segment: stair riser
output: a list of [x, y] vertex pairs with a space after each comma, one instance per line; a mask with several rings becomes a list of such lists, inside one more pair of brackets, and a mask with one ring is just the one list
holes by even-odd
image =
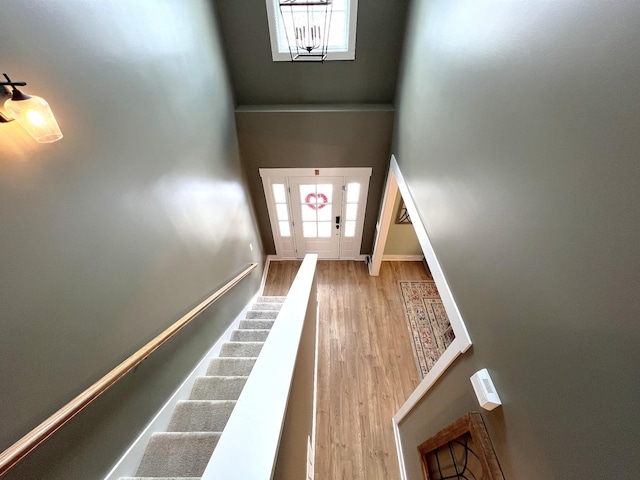
[[222, 347], [220, 353], [220, 357], [257, 357], [262, 349], [264, 342], [226, 342]]
[[254, 358], [244, 358], [240, 357], [232, 358], [222, 358], [216, 357], [210, 363], [206, 375], [209, 376], [248, 376], [250, 373], [255, 363], [256, 359]]

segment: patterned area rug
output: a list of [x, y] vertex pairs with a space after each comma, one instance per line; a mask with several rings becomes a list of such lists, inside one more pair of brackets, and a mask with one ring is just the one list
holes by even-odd
[[420, 373], [424, 377], [451, 343], [455, 337], [434, 281], [399, 281], [405, 312], [417, 366]]

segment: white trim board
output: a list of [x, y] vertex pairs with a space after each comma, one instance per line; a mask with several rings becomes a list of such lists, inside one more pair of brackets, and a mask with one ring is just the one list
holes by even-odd
[[346, 167], [342, 168], [338, 167], [330, 167], [326, 168], [260, 168], [259, 173], [262, 178], [267, 177], [294, 177], [299, 176], [306, 177], [321, 176], [365, 177], [370, 177], [372, 173], [372, 167]]
[[277, 261], [281, 260], [281, 259], [274, 255], [267, 255], [265, 262], [261, 284], [259, 289], [258, 296], [262, 296], [266, 285], [266, 281], [271, 261]]
[[382, 203], [380, 218], [376, 227], [376, 235], [373, 254], [369, 267], [370, 275], [375, 276], [379, 274], [381, 263], [384, 259], [384, 248], [390, 224], [393, 218], [393, 207], [396, 195], [399, 189], [413, 223], [414, 228], [428, 265], [437, 287], [444, 306], [455, 334], [455, 339], [393, 417], [393, 424], [401, 476], [403, 480], [407, 479], [399, 430], [399, 425], [409, 413], [426, 395], [429, 390], [457, 357], [471, 347], [472, 342], [463, 319], [452, 294], [414, 201], [394, 155], [392, 155]]
[[407, 480], [407, 476], [401, 438], [398, 425], [395, 421], [395, 419], [392, 419], [392, 425], [396, 447], [401, 480]]
[[400, 472], [402, 480], [408, 480], [407, 476], [401, 439], [399, 428], [400, 424], [408, 414], [426, 395], [431, 387], [435, 384], [438, 379], [462, 352], [461, 349], [464, 345], [462, 339], [456, 338], [443, 354], [402, 406], [392, 419], [399, 463]]
[[423, 255], [383, 255], [382, 257], [382, 261], [422, 261], [423, 259]]
[[374, 104], [352, 103], [350, 104], [285, 104], [263, 105], [241, 105], [237, 106], [235, 111], [238, 113], [290, 113], [295, 112], [314, 113], [337, 112], [376, 112], [381, 111], [394, 112], [396, 108], [391, 104]]
[[[351, 258], [329, 259], [324, 259], [319, 261], [339, 261], [348, 260], [366, 262], [368, 257], [371, 256], [368, 254], [360, 254]], [[269, 262], [274, 261], [302, 261], [298, 258], [293, 258], [281, 257], [277, 255], [269, 255]], [[419, 260], [422, 260], [422, 256], [420, 256]]]

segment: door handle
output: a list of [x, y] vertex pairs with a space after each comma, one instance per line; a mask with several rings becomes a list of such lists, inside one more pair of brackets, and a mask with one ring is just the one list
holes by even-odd
[[336, 229], [339, 229], [340, 227], [340, 216], [336, 216], [335, 218], [336, 224]]

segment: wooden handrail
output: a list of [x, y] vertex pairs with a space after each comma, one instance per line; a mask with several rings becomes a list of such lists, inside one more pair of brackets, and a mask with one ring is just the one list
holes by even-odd
[[6, 450], [0, 454], [0, 476], [4, 475], [58, 430], [116, 382], [139, 364], [210, 305], [236, 285], [252, 271], [258, 264], [252, 263], [235, 277], [174, 323], [100, 379], [48, 418]]

